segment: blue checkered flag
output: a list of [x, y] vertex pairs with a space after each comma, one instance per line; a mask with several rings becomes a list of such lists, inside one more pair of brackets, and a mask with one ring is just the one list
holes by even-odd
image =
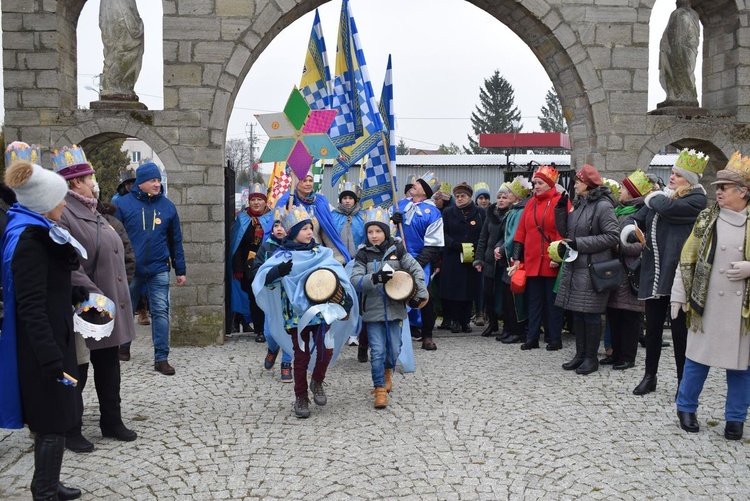
[[395, 120], [394, 114], [391, 55], [389, 55], [387, 68], [379, 106], [379, 111], [384, 120], [384, 130], [380, 135], [376, 148], [369, 153], [367, 163], [365, 167], [361, 204], [364, 209], [372, 205], [387, 208], [394, 204], [394, 193], [397, 192], [396, 163]]
[[333, 83], [332, 106], [339, 111], [329, 132], [330, 136], [334, 143], [341, 151], [341, 159], [334, 163], [331, 182], [332, 187], [351, 166], [364, 157], [376, 146], [383, 124], [375, 99], [363, 50], [348, 0], [343, 0], [342, 7], [336, 61], [336, 69]]
[[318, 10], [316, 11], [300, 83], [300, 91], [313, 110], [331, 109], [330, 74], [326, 48]]

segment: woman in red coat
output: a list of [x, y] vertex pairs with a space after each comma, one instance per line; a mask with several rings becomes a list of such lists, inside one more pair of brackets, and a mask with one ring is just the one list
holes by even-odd
[[546, 349], [551, 351], [562, 349], [561, 335], [563, 319], [563, 309], [554, 305], [556, 296], [553, 289], [560, 265], [549, 258], [547, 251], [550, 242], [561, 239], [556, 228], [554, 210], [561, 196], [555, 186], [560, 173], [552, 166], [542, 166], [532, 175], [533, 195], [526, 205], [520, 219], [514, 239], [514, 246], [511, 267], [507, 270], [511, 276], [522, 262], [527, 274], [526, 289], [529, 307], [529, 327], [526, 342], [521, 345], [522, 351], [539, 348], [540, 327], [545, 319], [545, 332], [550, 336]]

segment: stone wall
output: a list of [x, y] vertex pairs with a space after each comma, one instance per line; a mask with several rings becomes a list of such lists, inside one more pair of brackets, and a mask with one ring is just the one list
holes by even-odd
[[[250, 67], [274, 36], [295, 20], [321, 4], [323, 0], [163, 0], [164, 110], [76, 110], [76, 22], [85, 0], [2, 0], [6, 139], [40, 144], [46, 156], [52, 148], [76, 142], [88, 150], [116, 137], [137, 137], [147, 142], [165, 163], [170, 175], [170, 195], [181, 215], [188, 270], [188, 285], [172, 289], [173, 340], [197, 345], [222, 339], [224, 325], [224, 200], [223, 145], [234, 100]], [[737, 149], [749, 154], [750, 136], [748, 49], [750, 38], [747, 9], [729, 0], [693, 0], [704, 26], [703, 103], [709, 116], [650, 115], [647, 104], [649, 22], [653, 0], [474, 0], [470, 1], [504, 23], [529, 45], [550, 77], [560, 97], [570, 127], [573, 166], [588, 162], [616, 177], [637, 168], [646, 168], [655, 152], [667, 144], [700, 148], [712, 155], [709, 176]]]

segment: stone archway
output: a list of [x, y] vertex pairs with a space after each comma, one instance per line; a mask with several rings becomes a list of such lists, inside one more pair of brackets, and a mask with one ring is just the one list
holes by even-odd
[[[70, 0], [55, 2], [2, 2], [6, 139], [39, 144], [45, 157], [52, 148], [67, 143], [93, 143], [115, 135], [136, 136], [153, 146], [170, 170], [170, 195], [181, 214], [188, 264], [188, 286], [173, 291], [174, 340], [203, 344], [220, 338], [223, 330], [224, 278], [224, 145], [228, 120], [240, 87], [251, 66], [276, 35], [300, 16], [325, 2], [313, 0], [300, 3], [281, 0], [179, 2], [163, 0], [164, 109], [154, 111], [76, 110], [76, 33], [78, 18], [85, 0]], [[717, 159], [737, 150], [750, 155], [750, 78], [741, 56], [750, 44], [750, 28], [743, 22], [750, 10], [743, 0], [693, 0], [704, 27], [704, 87], [702, 104], [713, 116], [696, 118], [647, 115], [648, 22], [654, 1], [594, 3], [588, 0], [467, 0], [513, 30], [532, 50], [556, 87], [570, 126], [573, 166], [588, 162], [605, 171], [624, 172], [647, 164], [647, 158], [665, 144], [688, 144], [694, 139], [707, 148], [715, 148]]]

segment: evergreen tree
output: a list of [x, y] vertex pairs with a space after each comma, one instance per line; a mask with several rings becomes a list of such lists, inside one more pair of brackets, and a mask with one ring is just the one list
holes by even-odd
[[461, 147], [452, 142], [448, 145], [442, 144], [438, 147], [437, 152], [438, 154], [451, 155], [457, 155], [462, 153]]
[[396, 150], [396, 154], [399, 155], [408, 155], [409, 153], [409, 148], [401, 137], [397, 146]]
[[[500, 73], [497, 69], [490, 78], [484, 80], [484, 87], [480, 88], [480, 103], [471, 114], [471, 122], [474, 135], [478, 138], [479, 134], [492, 133], [502, 133], [519, 132], [523, 126], [514, 127], [514, 122], [520, 122], [521, 114], [514, 102], [514, 89]], [[491, 152], [479, 146], [477, 139], [468, 134], [469, 148], [464, 147], [464, 152], [472, 154], [483, 154]]]
[[116, 192], [116, 189], [120, 182], [120, 173], [125, 170], [130, 163], [130, 159], [126, 151], [121, 151], [125, 140], [124, 138], [109, 141], [100, 145], [91, 151], [86, 151], [86, 157], [93, 168], [96, 172], [96, 178], [100, 188], [100, 199], [104, 201], [109, 201]]
[[541, 129], [545, 132], [550, 132], [567, 133], [567, 123], [564, 117], [561, 104], [559, 98], [553, 88], [548, 91], [545, 97], [546, 105], [541, 108], [541, 115], [539, 118], [539, 122]]

